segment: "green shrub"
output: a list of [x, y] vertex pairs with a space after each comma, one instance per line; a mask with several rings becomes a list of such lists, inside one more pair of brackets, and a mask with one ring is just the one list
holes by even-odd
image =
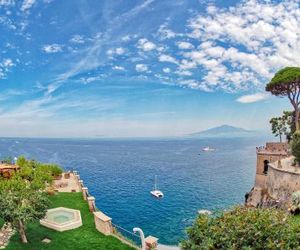
[[300, 163], [300, 132], [299, 130], [297, 131], [293, 134], [291, 145], [292, 153], [295, 158], [295, 160], [299, 165]]
[[63, 171], [62, 168], [57, 165], [53, 164], [54, 165], [49, 165], [50, 168], [53, 176], [57, 176], [61, 174], [62, 174]]
[[42, 183], [43, 182], [45, 181], [49, 183], [52, 183], [53, 179], [53, 177], [59, 176], [63, 171], [61, 167], [55, 164], [41, 163], [37, 161], [33, 160], [28, 160], [24, 157], [19, 157], [17, 161], [17, 164], [20, 168], [19, 172], [22, 178], [27, 180], [30, 181], [33, 179], [37, 179], [38, 176]]
[[300, 229], [298, 229], [292, 221], [291, 215], [290, 215], [283, 211], [274, 209], [250, 208], [239, 206], [213, 217], [205, 215], [199, 215], [193, 226], [187, 230], [188, 238], [181, 243], [181, 248], [185, 250], [216, 249], [230, 249], [234, 250], [243, 249], [294, 249], [298, 249], [300, 244]]
[[21, 157], [18, 157], [16, 164], [20, 167], [21, 167], [22, 169], [23, 165], [24, 167], [27, 161], [25, 157], [23, 156], [19, 156]]

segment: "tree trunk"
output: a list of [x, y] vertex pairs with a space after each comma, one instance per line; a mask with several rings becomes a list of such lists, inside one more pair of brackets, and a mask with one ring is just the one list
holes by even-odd
[[280, 138], [280, 144], [282, 141], [282, 134], [280, 132], [279, 136]]
[[300, 130], [299, 129], [299, 114], [300, 116], [299, 112], [300, 114], [299, 109], [300, 108], [296, 108], [295, 111], [295, 119], [296, 131]]
[[18, 222], [18, 229], [22, 243], [28, 243], [25, 231], [25, 228], [23, 223], [20, 219]]

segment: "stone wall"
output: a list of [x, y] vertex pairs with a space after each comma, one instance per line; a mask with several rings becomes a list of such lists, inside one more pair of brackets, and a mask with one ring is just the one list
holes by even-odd
[[278, 200], [285, 200], [289, 198], [293, 192], [300, 190], [300, 173], [298, 173], [276, 168], [273, 164], [269, 164], [269, 168], [268, 175], [266, 182], [266, 186], [268, 193], [273, 199]]
[[270, 151], [283, 151], [287, 152], [288, 150], [288, 143], [286, 142], [267, 142], [266, 145], [266, 149]]
[[265, 170], [265, 166], [268, 162], [268, 166], [271, 164], [289, 156], [289, 152], [288, 143], [284, 142], [283, 143], [277, 142], [267, 142], [265, 146], [257, 147], [256, 150], [257, 156], [256, 169], [256, 173], [254, 186], [250, 192], [246, 194], [246, 200], [245, 204], [249, 206], [259, 206], [265, 203], [271, 199], [269, 193], [268, 189], [272, 188], [271, 192], [277, 197], [276, 193], [280, 192], [285, 193], [282, 189], [285, 185], [281, 180], [277, 182], [280, 178], [280, 174], [273, 173], [274, 171], [271, 173], [271, 177], [269, 177], [270, 173], [269, 172], [271, 168], [268, 167], [266, 172]]
[[280, 160], [282, 157], [283, 156], [278, 154], [274, 154], [268, 153], [270, 154], [264, 153], [258, 153], [257, 156], [256, 176], [255, 179], [255, 187], [264, 188], [266, 188], [266, 182], [267, 176], [264, 172], [264, 167], [265, 163], [263, 162], [267, 161], [270, 163]]
[[[291, 195], [295, 192], [300, 190], [300, 168], [293, 165], [294, 161], [294, 157], [288, 157], [278, 161], [269, 164], [268, 173], [261, 181], [256, 175], [256, 183], [255, 187], [251, 190], [247, 198], [246, 205], [250, 206], [277, 207], [281, 208], [286, 209], [290, 206], [291, 202]], [[261, 184], [265, 179], [265, 185]], [[264, 186], [263, 188], [259, 186]]]
[[277, 154], [257, 154], [257, 163], [256, 174], [259, 174], [264, 175], [264, 162], [267, 161], [270, 163], [277, 161], [282, 158], [282, 156]]
[[94, 219], [96, 227], [97, 230], [105, 235], [109, 235], [113, 234], [113, 230], [111, 220], [112, 219], [103, 213], [99, 211], [98, 212], [94, 212]]
[[266, 188], [266, 182], [267, 176], [263, 174], [256, 174], [255, 180], [255, 184], [254, 187], [260, 188], [264, 189], [262, 188]]
[[266, 188], [266, 178], [267, 180], [266, 174], [264, 171], [265, 161], [269, 162], [267, 163], [272, 163], [288, 156], [289, 155], [288, 150], [288, 143], [284, 142], [285, 143], [275, 142], [267, 142], [265, 147], [257, 147], [257, 157], [256, 170], [255, 187], [258, 187], [263, 189]]

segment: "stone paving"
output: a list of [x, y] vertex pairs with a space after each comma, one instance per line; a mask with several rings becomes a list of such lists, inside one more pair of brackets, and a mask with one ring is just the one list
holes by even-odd
[[9, 242], [10, 237], [15, 233], [14, 228], [13, 230], [10, 224], [4, 224], [0, 231], [0, 249], [5, 249]]
[[78, 181], [76, 177], [73, 173], [70, 173], [69, 177], [67, 178], [65, 178], [65, 173], [63, 173], [62, 176], [62, 178], [58, 180], [54, 180], [54, 188], [59, 192], [79, 192], [81, 191], [80, 188]]

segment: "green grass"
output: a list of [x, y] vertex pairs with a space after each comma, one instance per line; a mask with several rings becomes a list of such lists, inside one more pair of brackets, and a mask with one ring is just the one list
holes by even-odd
[[[20, 242], [19, 235], [15, 234], [11, 239], [10, 243], [6, 249], [9, 250], [131, 250], [134, 249], [124, 244], [117, 239], [111, 236], [105, 236], [96, 230], [94, 222], [93, 214], [89, 211], [87, 203], [82, 198], [82, 193], [61, 193], [50, 197], [52, 203], [51, 207], [58, 207], [62, 206], [67, 208], [80, 209], [83, 223], [81, 227], [73, 230], [62, 232], [58, 232], [41, 226], [38, 222], [29, 224], [26, 231], [29, 244], [23, 244]], [[51, 243], [47, 244], [41, 242], [45, 237], [51, 239]]]
[[0, 230], [4, 224], [4, 222], [0, 217]]
[[292, 217], [293, 219], [292, 220], [295, 224], [300, 226], [300, 214], [296, 215]]

